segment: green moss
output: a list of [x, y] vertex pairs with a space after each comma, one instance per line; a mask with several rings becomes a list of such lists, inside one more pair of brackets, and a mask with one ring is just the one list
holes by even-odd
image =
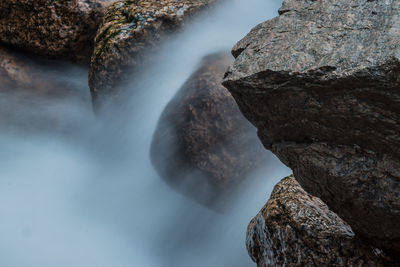
[[93, 62], [94, 64], [98, 64], [99, 62], [99, 60], [104, 51], [108, 49], [110, 46], [110, 41], [121, 33], [121, 31], [115, 31], [110, 34], [109, 35], [109, 30], [107, 30], [102, 33], [102, 37], [104, 34], [104, 40], [103, 40], [96, 45], [96, 48], [94, 54]]
[[137, 27], [137, 23], [141, 18], [136, 14], [131, 14], [129, 11], [129, 5], [134, 5], [136, 1], [124, 1], [120, 2], [117, 2], [110, 7], [104, 20], [103, 24], [111, 24], [107, 28], [97, 34], [94, 55], [92, 61], [93, 64], [98, 64], [101, 56], [110, 46], [114, 38], [121, 34], [128, 32], [132, 30]]

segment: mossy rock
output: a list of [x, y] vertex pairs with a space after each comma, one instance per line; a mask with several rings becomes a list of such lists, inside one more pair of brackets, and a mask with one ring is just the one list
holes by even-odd
[[89, 75], [89, 83], [95, 105], [98, 106], [100, 102], [111, 98], [120, 92], [119, 85], [127, 79], [127, 74], [143, 66], [146, 57], [144, 53], [156, 49], [158, 44], [163, 40], [171, 33], [179, 29], [184, 25], [188, 18], [217, 0], [183, 0], [179, 1], [173, 0], [156, 1], [152, 0], [138, 0], [134, 1], [119, 1], [110, 6], [107, 11], [102, 25], [99, 29], [95, 41], [95, 49], [91, 61], [91, 67]]

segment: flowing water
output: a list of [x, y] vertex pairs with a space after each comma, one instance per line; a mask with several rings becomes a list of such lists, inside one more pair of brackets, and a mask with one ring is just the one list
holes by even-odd
[[172, 37], [163, 44], [161, 51], [153, 56], [156, 63], [148, 66], [135, 75], [135, 81], [129, 84], [131, 95], [126, 104], [109, 111], [104, 119], [96, 118], [92, 113], [87, 84], [87, 70], [66, 64], [55, 68], [46, 63], [38, 63], [49, 79], [60, 81], [68, 88], [70, 97], [54, 98], [35, 97], [21, 93], [1, 93], [0, 98], [0, 211], [0, 266], [7, 267], [111, 267], [184, 267], [255, 266], [246, 253], [245, 238], [247, 224], [267, 200], [274, 184], [291, 172], [272, 156], [264, 168], [256, 172], [251, 182], [242, 187], [232, 199], [230, 210], [223, 214], [212, 211], [181, 195], [166, 185], [153, 169], [149, 157], [149, 150], [153, 133], [162, 110], [184, 82], [197, 67], [204, 56], [222, 50], [228, 50], [256, 24], [274, 16], [280, 5], [279, 1], [255, 0], [231, 0], [223, 3], [207, 14], [199, 17], [182, 32]]

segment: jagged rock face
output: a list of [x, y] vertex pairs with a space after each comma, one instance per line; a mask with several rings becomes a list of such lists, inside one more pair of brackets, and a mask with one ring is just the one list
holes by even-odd
[[246, 242], [249, 254], [259, 267], [276, 266], [394, 266], [393, 262], [377, 249], [364, 245], [357, 240], [350, 226], [336, 214], [330, 210], [327, 205], [318, 198], [311, 195], [304, 191], [293, 176], [285, 178], [276, 185], [269, 200], [256, 217], [249, 223]]
[[4, 43], [25, 49], [40, 55], [48, 56], [53, 58], [68, 59], [83, 63], [88, 63], [93, 50], [94, 38], [98, 27], [102, 20], [105, 7], [111, 4], [114, 0], [63, 0], [59, 1], [49, 0], [2, 0], [0, 3], [0, 41]]
[[217, 0], [165, 0], [161, 1], [147, 0], [139, 0], [137, 1], [119, 1], [109, 7], [102, 25], [97, 34], [95, 41], [95, 49], [91, 61], [91, 67], [89, 75], [89, 82], [93, 98], [95, 105], [100, 102], [106, 101], [119, 93], [118, 86], [128, 77], [131, 72], [140, 68], [145, 60], [148, 52], [156, 47], [158, 43], [168, 35], [184, 25], [184, 22], [192, 15]]
[[222, 77], [228, 66], [232, 61], [232, 56], [224, 54], [219, 54], [206, 57], [201, 66], [187, 81], [168, 105], [161, 116], [153, 140], [151, 151], [152, 162], [159, 173], [171, 186], [209, 206], [218, 209], [224, 209], [226, 198], [241, 183], [250, 177], [251, 172], [267, 161], [267, 154], [256, 136], [255, 129], [241, 114], [233, 98], [226, 88], [221, 85]]
[[264, 145], [273, 152], [294, 171], [296, 177], [306, 191], [322, 199], [335, 212], [351, 225], [355, 232], [396, 254], [400, 253], [400, 104], [400, 82], [399, 78], [400, 64], [400, 23], [400, 1], [370, 1], [364, 0], [340, 1], [302, 1], [286, 0], [280, 10], [280, 16], [257, 26], [232, 49], [237, 59], [226, 74], [224, 84], [235, 98], [244, 114], [258, 129], [258, 134]]

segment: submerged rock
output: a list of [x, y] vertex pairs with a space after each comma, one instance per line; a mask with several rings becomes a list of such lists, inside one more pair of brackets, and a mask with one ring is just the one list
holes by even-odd
[[162, 114], [154, 136], [151, 151], [152, 162], [159, 173], [172, 187], [177, 188], [183, 193], [213, 207], [224, 208], [226, 197], [235, 190], [236, 186], [250, 177], [251, 172], [265, 162], [268, 154], [257, 139], [255, 129], [241, 114], [232, 96], [221, 84], [223, 75], [232, 60], [231, 56], [224, 54], [206, 56], [201, 66], [187, 81], [168, 105]]
[[29, 92], [36, 95], [42, 95], [55, 93], [58, 90], [54, 90], [55, 84], [51, 82], [51, 78], [43, 72], [43, 68], [41, 68], [33, 58], [25, 54], [9, 48], [0, 47], [0, 90], [5, 91], [14, 92], [18, 91], [23, 92]]
[[303, 190], [294, 177], [290, 176], [285, 178], [276, 185], [269, 200], [259, 213], [249, 224], [246, 241], [249, 254], [259, 267], [274, 266], [393, 266], [395, 265], [378, 249], [363, 244], [357, 239], [350, 226], [336, 214], [329, 210], [328, 206], [318, 198], [310, 195]]
[[400, 14], [400, 1], [368, 1], [362, 0], [344, 1], [305, 1], [285, 0], [279, 12], [280, 16], [257, 26], [232, 49], [237, 59], [226, 74], [224, 84], [235, 98], [244, 114], [258, 129], [258, 134], [264, 145], [271, 150], [287, 165], [292, 168], [297, 179], [306, 191], [320, 198], [335, 212], [350, 225], [355, 232], [379, 247], [399, 256], [400, 250], [400, 83], [399, 77], [400, 69], [400, 27], [398, 21]]
[[94, 53], [91, 60], [91, 67], [89, 75], [89, 82], [93, 98], [95, 104], [118, 94], [118, 87], [128, 76], [131, 72], [126, 70], [136, 70], [140, 68], [147, 57], [145, 53], [155, 48], [160, 41], [166, 38], [166, 36], [183, 26], [188, 17], [201, 10], [209, 4], [217, 0], [165, 0], [159, 1], [147, 0], [130, 1], [126, 0], [117, 2], [110, 6], [106, 14], [104, 21], [97, 34]]
[[9, 131], [27, 134], [38, 133], [55, 133], [62, 134], [70, 137], [78, 132], [74, 131], [91, 120], [93, 115], [90, 98], [87, 85], [87, 69], [73, 64], [51, 60], [47, 60], [24, 53], [8, 48], [0, 47], [0, 128], [3, 134]]
[[38, 54], [48, 56], [53, 58], [68, 59], [84, 63], [88, 63], [93, 50], [94, 39], [97, 29], [103, 18], [103, 13], [106, 7], [116, 0], [72, 0], [68, 1], [38, 0], [2, 0], [0, 3], [0, 41]]

